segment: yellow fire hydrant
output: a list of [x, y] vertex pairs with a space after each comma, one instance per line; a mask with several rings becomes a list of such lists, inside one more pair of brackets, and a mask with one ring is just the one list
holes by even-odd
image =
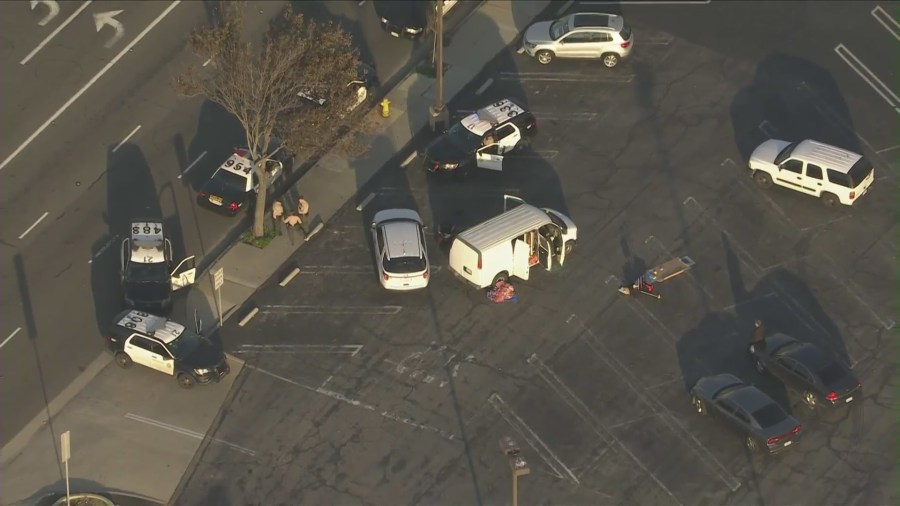
[[385, 98], [380, 102], [381, 108], [381, 114], [384, 118], [388, 118], [390, 115], [390, 101], [386, 98]]

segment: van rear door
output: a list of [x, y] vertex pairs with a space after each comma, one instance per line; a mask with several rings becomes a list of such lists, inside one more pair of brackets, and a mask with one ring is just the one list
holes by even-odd
[[520, 239], [519, 239], [514, 242], [513, 253], [513, 270], [512, 275], [524, 280], [528, 280], [530, 271], [529, 262], [529, 257], [530, 251], [526, 242]]

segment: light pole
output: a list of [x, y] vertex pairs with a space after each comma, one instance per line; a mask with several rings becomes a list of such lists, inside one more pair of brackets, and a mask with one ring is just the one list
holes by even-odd
[[449, 119], [449, 113], [443, 101], [443, 0], [434, 0], [434, 29], [435, 33], [434, 42], [436, 82], [435, 101], [433, 105], [429, 107], [429, 124], [434, 132], [442, 132], [446, 130]]
[[517, 444], [512, 438], [506, 436], [500, 439], [500, 447], [502, 452], [506, 455], [508, 459], [512, 477], [512, 506], [518, 506], [518, 477], [530, 474], [530, 469], [525, 459], [520, 455], [520, 449]]

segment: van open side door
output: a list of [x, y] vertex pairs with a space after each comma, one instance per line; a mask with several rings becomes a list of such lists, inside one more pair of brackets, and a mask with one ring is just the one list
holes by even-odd
[[539, 233], [538, 238], [539, 251], [538, 252], [540, 260], [543, 265], [548, 271], [552, 270], [553, 256], [553, 249], [549, 239]]
[[524, 280], [528, 280], [530, 271], [529, 262], [529, 257], [530, 251], [528, 245], [523, 240], [519, 239], [514, 242], [513, 249], [513, 270], [512, 275]]

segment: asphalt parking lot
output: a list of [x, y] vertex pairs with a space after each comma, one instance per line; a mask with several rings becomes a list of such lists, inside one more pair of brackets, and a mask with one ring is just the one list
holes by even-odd
[[[464, 184], [426, 179], [418, 160], [400, 168], [408, 152], [422, 148], [421, 138], [360, 193], [378, 195], [359, 213], [353, 201], [294, 260], [302, 274], [284, 289], [274, 279], [253, 298], [261, 313], [243, 329], [230, 322], [223, 330], [226, 347], [248, 362], [211, 436], [254, 450], [255, 455], [236, 457], [220, 445], [204, 444], [181, 484], [178, 503], [191, 504], [502, 504], [509, 500], [510, 470], [497, 442], [506, 435], [517, 440], [533, 471], [519, 482], [520, 499], [527, 503], [608, 504], [888, 504], [896, 502], [896, 340], [897, 166], [873, 156], [879, 182], [853, 209], [825, 210], [815, 199], [776, 189], [759, 190], [744, 171], [748, 150], [769, 136], [812, 135], [864, 151], [891, 136], [861, 127], [848, 137], [848, 104], [869, 104], [868, 89], [835, 85], [828, 70], [798, 56], [725, 56], [700, 40], [652, 27], [658, 20], [635, 13], [632, 21], [641, 38], [633, 59], [612, 72], [590, 64], [561, 62], [545, 68], [511, 51], [500, 55], [450, 106], [455, 111], [471, 110], [504, 96], [522, 98], [538, 118], [539, 133], [528, 152], [506, 159], [503, 174], [481, 174]], [[515, 282], [520, 302], [493, 306], [479, 292], [454, 279], [438, 244], [428, 244], [434, 273], [427, 291], [403, 294], [385, 293], [378, 284], [371, 258], [368, 223], [375, 210], [391, 207], [417, 208], [432, 233], [438, 223], [469, 226], [499, 212], [505, 192], [570, 215], [579, 227], [579, 245], [559, 273], [533, 272], [529, 282]], [[863, 400], [850, 409], [813, 413], [796, 396], [756, 373], [744, 353], [753, 320], [761, 317], [769, 328], [823, 345], [852, 365], [865, 386]], [[692, 412], [686, 390], [702, 375], [728, 371], [757, 384], [786, 406], [806, 427], [798, 448], [773, 458], [747, 454], [738, 436]], [[619, 283], [673, 256], [689, 256], [697, 263], [690, 272], [660, 286], [662, 299], [624, 297], [615, 292]], [[847, 92], [846, 100], [828, 100], [838, 88]], [[791, 105], [772, 113], [771, 101]], [[892, 112], [856, 107], [875, 116]], [[785, 68], [802, 75], [781, 76]], [[488, 78], [494, 83], [476, 94]]]

